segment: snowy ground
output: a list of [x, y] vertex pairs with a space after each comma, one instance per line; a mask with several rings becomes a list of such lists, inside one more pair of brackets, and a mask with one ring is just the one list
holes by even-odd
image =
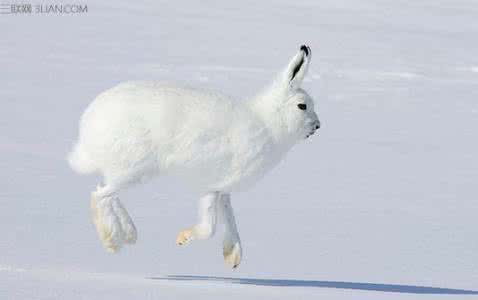
[[[0, 100], [2, 104], [0, 123], [0, 227], [0, 299], [204, 299], [297, 299], [321, 296], [326, 299], [410, 299], [457, 299], [478, 297], [478, 55], [478, 3], [474, 1], [238, 1], [234, 3], [139, 1], [88, 1], [88, 15], [38, 16], [0, 15]], [[98, 178], [77, 176], [68, 167], [64, 158], [76, 136], [77, 121], [83, 109], [99, 92], [121, 81], [132, 79], [155, 79], [181, 82], [218, 89], [238, 97], [251, 95], [281, 69], [302, 42], [311, 45], [314, 55], [305, 87], [315, 96], [322, 125], [320, 133], [294, 149], [284, 162], [251, 191], [232, 196], [245, 253], [242, 265], [232, 272], [223, 265], [219, 238], [178, 249], [174, 242], [177, 232], [195, 221], [197, 195], [187, 192], [180, 183], [164, 179], [129, 191], [122, 197], [134, 219], [140, 233], [138, 244], [116, 255], [107, 254], [101, 247], [88, 217], [89, 195]]]

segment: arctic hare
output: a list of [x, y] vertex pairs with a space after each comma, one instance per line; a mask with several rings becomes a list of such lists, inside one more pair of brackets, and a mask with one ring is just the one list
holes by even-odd
[[118, 198], [119, 191], [135, 183], [143, 181], [157, 175], [174, 175], [183, 179], [203, 193], [199, 203], [199, 224], [178, 233], [177, 244], [183, 245], [195, 239], [208, 239], [214, 234], [216, 223], [223, 223], [225, 227], [223, 250], [225, 262], [235, 268], [241, 261], [241, 245], [230, 201], [231, 192], [247, 188], [278, 163], [283, 156], [299, 141], [313, 134], [320, 126], [311, 97], [300, 87], [311, 60], [311, 49], [303, 45], [284, 70], [269, 87], [249, 101], [237, 102], [218, 93], [151, 82], [128, 82], [120, 84], [100, 94], [88, 107], [80, 120], [78, 140], [68, 158], [71, 168], [80, 173], [100, 173], [105, 181], [91, 194], [91, 210], [93, 221], [104, 247], [111, 252], [117, 252], [123, 245], [135, 243], [137, 234], [133, 221]]

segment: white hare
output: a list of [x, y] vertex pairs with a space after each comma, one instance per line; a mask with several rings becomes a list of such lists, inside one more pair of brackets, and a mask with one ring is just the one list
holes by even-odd
[[199, 205], [199, 224], [178, 233], [177, 244], [183, 245], [192, 240], [209, 238], [214, 234], [217, 223], [223, 223], [225, 227], [223, 250], [225, 262], [235, 268], [241, 261], [241, 245], [230, 201], [231, 192], [249, 187], [278, 163], [294, 144], [314, 133], [320, 126], [311, 97], [300, 87], [311, 59], [310, 47], [302, 46], [286, 68], [267, 89], [252, 99], [238, 102], [215, 92], [180, 87], [153, 82], [125, 82], [102, 93], [88, 106], [80, 121], [78, 141], [68, 158], [71, 168], [80, 173], [100, 173], [104, 178], [104, 183], [93, 192], [91, 198], [91, 209], [93, 221], [103, 245], [111, 252], [119, 250], [123, 245], [135, 243], [137, 234], [132, 220], [118, 198], [119, 191], [135, 183], [146, 180], [157, 175], [174, 175], [186, 181], [202, 193]]

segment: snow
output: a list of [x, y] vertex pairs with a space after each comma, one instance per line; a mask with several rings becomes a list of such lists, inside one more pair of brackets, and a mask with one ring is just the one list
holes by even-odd
[[[161, 298], [256, 299], [262, 298], [289, 299], [322, 297], [328, 299], [410, 299], [461, 299], [471, 291], [478, 291], [477, 185], [478, 175], [478, 72], [478, 6], [475, 1], [307, 1], [243, 1], [234, 3], [141, 1], [90, 1], [87, 15], [0, 15], [0, 26], [4, 29], [0, 46], [0, 98], [3, 105], [0, 123], [1, 182], [0, 299], [137, 299]], [[80, 177], [71, 171], [64, 159], [77, 135], [77, 120], [88, 103], [100, 92], [124, 80], [146, 79], [177, 81], [196, 86], [213, 88], [237, 97], [251, 95], [268, 83], [303, 43], [310, 45], [314, 55], [304, 86], [316, 101], [322, 126], [319, 133], [293, 149], [285, 161], [252, 190], [231, 196], [243, 244], [244, 258], [237, 271], [224, 267], [220, 237], [180, 248], [174, 243], [178, 231], [194, 223], [198, 196], [185, 189], [180, 182], [164, 179], [129, 190], [121, 198], [138, 226], [138, 244], [113, 256], [101, 247], [89, 217], [89, 194], [96, 187], [97, 177]]]

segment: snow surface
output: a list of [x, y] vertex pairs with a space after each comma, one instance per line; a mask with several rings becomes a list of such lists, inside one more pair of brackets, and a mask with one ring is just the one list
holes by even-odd
[[[226, 299], [294, 299], [322, 297], [326, 299], [410, 299], [457, 299], [478, 297], [478, 188], [478, 3], [474, 1], [238, 1], [234, 3], [153, 1], [111, 1], [88, 1], [88, 15], [36, 16], [0, 15], [0, 97], [2, 105], [0, 124], [0, 189], [2, 237], [0, 241], [0, 299]], [[235, 96], [251, 96], [281, 70], [303, 42], [311, 46], [314, 56], [304, 87], [315, 97], [322, 126], [318, 135], [296, 147], [283, 163], [252, 190], [232, 197], [245, 255], [241, 266], [232, 272], [223, 265], [220, 238], [179, 248], [174, 242], [178, 231], [194, 223], [198, 196], [184, 189], [181, 183], [163, 179], [128, 191], [122, 197], [139, 230], [138, 244], [112, 256], [101, 247], [89, 217], [89, 196], [98, 178], [78, 176], [70, 170], [64, 158], [77, 134], [77, 121], [85, 106], [100, 92], [126, 79], [152, 79], [184, 82], [191, 85], [214, 88]]]

